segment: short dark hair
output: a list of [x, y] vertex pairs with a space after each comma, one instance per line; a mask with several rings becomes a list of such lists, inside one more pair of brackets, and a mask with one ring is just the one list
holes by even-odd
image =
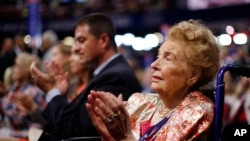
[[82, 24], [86, 24], [88, 25], [90, 29], [90, 33], [94, 35], [97, 39], [98, 38], [104, 33], [105, 33], [109, 36], [111, 45], [113, 46], [116, 51], [117, 49], [114, 38], [115, 34], [115, 28], [112, 21], [110, 17], [103, 13], [91, 13], [79, 19], [76, 23], [74, 27], [74, 31], [78, 26], [84, 25]]

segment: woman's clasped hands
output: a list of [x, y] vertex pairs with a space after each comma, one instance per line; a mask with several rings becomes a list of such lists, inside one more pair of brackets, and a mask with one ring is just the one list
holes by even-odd
[[98, 91], [94, 91], [92, 90], [88, 96], [88, 102], [86, 105], [88, 112], [93, 124], [102, 137], [103, 141], [116, 141], [135, 140], [134, 136], [133, 136], [131, 127], [129, 115], [127, 111], [121, 93], [118, 97], [115, 97], [112, 93], [108, 92]]

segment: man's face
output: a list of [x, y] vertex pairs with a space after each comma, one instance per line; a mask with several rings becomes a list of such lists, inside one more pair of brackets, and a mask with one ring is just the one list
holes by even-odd
[[99, 59], [101, 54], [100, 39], [97, 38], [89, 32], [89, 27], [87, 24], [84, 24], [77, 26], [75, 30], [75, 43], [73, 51], [77, 54], [79, 55], [79, 59], [82, 65], [91, 64], [98, 64]]

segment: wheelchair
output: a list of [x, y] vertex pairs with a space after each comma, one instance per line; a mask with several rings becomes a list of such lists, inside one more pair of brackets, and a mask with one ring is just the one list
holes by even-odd
[[225, 89], [224, 75], [228, 70], [231, 74], [241, 76], [250, 77], [250, 66], [244, 66], [229, 64], [225, 64], [227, 65], [222, 66], [219, 71], [217, 75], [216, 89], [215, 102], [215, 110], [213, 128], [213, 141], [221, 141], [222, 139], [222, 124], [224, 101], [224, 87]]

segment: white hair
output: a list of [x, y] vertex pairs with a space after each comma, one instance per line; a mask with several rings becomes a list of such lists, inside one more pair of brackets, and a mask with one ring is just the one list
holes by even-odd
[[46, 39], [50, 40], [52, 44], [53, 44], [57, 43], [58, 39], [58, 38], [57, 34], [53, 31], [52, 30], [48, 30], [44, 32], [42, 36], [43, 40]]

